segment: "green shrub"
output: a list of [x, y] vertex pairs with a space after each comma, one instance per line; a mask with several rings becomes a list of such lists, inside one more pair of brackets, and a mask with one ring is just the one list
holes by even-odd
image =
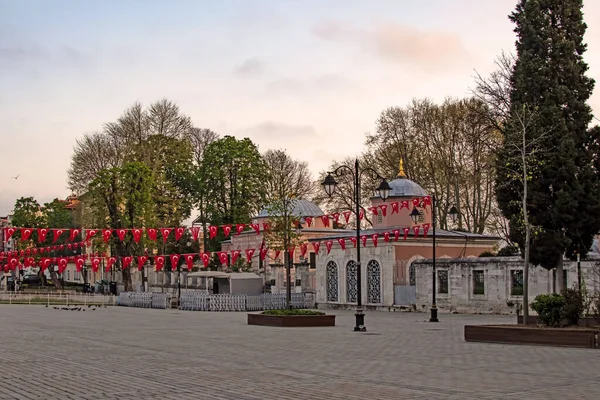
[[582, 295], [578, 289], [567, 289], [563, 295], [564, 300], [564, 304], [561, 310], [561, 317], [570, 325], [577, 325], [578, 322], [585, 309], [584, 300]]
[[539, 294], [535, 299], [531, 306], [534, 311], [536, 311], [541, 321], [548, 326], [560, 326], [562, 315], [562, 309], [565, 304], [565, 299], [562, 295], [556, 294]]
[[490, 251], [486, 251], [482, 253], [478, 256], [481, 257], [493, 257], [497, 256], [492, 252]]
[[318, 315], [325, 315], [325, 313], [318, 311], [307, 310], [299, 309], [294, 309], [290, 310], [286, 309], [279, 310], [268, 310], [261, 313], [265, 315], [284, 316], [296, 316], [301, 315], [299, 316]]
[[516, 256], [520, 254], [520, 249], [516, 246], [505, 246], [499, 250], [497, 255], [500, 257], [503, 257]]

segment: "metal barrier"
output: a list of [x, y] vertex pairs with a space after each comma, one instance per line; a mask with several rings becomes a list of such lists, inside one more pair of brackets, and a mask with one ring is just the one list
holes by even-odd
[[92, 305], [105, 306], [117, 304], [117, 297], [112, 295], [86, 294], [87, 293], [51, 292], [17, 293], [6, 292], [8, 293], [0, 293], [0, 304], [43, 305], [49, 306], [54, 305], [72, 306], [77, 305]]
[[[259, 295], [229, 294], [208, 294], [203, 291], [187, 291], [181, 293], [179, 305], [179, 310], [198, 311], [255, 311], [277, 309], [281, 309], [285, 308], [286, 300], [286, 294], [275, 294], [267, 293]], [[164, 309], [169, 308], [173, 295], [166, 293], [161, 293], [145, 292], [141, 293], [135, 292], [122, 292], [119, 297], [119, 306], [150, 308], [148, 307]], [[315, 305], [313, 293], [292, 293], [291, 303], [293, 308], [313, 308]]]

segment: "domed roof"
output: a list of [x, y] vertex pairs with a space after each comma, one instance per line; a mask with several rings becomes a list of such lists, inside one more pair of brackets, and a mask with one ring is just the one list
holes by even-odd
[[[294, 199], [294, 208], [290, 214], [297, 216], [321, 216], [325, 214], [320, 207], [313, 202], [307, 200], [299, 199]], [[272, 216], [268, 208], [264, 208], [256, 217], [261, 218]]]
[[389, 182], [391, 189], [389, 196], [390, 198], [395, 197], [420, 197], [428, 195], [426, 191], [417, 183], [409, 179], [405, 173], [402, 160], [400, 160], [400, 166], [397, 178]]

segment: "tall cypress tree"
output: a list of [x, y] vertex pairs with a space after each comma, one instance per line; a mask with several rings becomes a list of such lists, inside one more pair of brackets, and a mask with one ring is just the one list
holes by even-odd
[[[594, 81], [585, 75], [588, 68], [582, 57], [586, 49], [583, 37], [587, 27], [583, 20], [582, 0], [520, 0], [510, 18], [515, 24], [517, 57], [512, 76], [511, 109], [513, 115], [523, 109], [536, 110], [527, 131], [528, 140], [536, 144], [536, 164], [528, 184], [528, 206], [530, 222], [534, 227], [531, 242], [531, 261], [548, 269], [557, 268], [558, 289], [564, 289], [562, 279], [562, 260], [564, 255], [573, 258], [578, 250], [584, 257], [593, 242], [593, 237], [600, 229], [600, 188], [596, 157], [600, 130], [588, 128], [592, 120], [592, 114], [587, 102], [594, 88]], [[524, 239], [519, 206], [519, 188], [500, 172], [497, 179], [499, 204], [505, 216], [511, 220], [511, 237], [523, 247]], [[506, 146], [518, 139], [522, 132], [517, 124], [510, 120], [506, 122], [505, 136]], [[500, 151], [499, 168], [507, 164]]]

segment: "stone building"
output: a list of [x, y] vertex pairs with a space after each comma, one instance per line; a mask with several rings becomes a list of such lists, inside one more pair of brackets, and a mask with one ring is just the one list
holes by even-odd
[[[432, 236], [433, 232], [430, 228], [427, 235], [420, 234], [414, 238], [413, 229], [417, 226], [431, 226], [431, 207], [422, 202], [416, 205], [420, 215], [419, 219], [415, 225], [409, 215], [413, 207], [413, 199], [419, 199], [427, 196], [426, 192], [420, 185], [408, 179], [401, 167], [397, 177], [389, 183], [391, 191], [385, 204], [408, 202], [409, 206], [401, 208], [397, 213], [386, 212], [385, 217], [380, 210], [374, 220], [372, 229], [361, 231], [361, 235], [366, 235], [370, 238], [361, 249], [362, 303], [368, 309], [387, 309], [396, 305], [410, 305], [416, 302], [415, 275], [410, 273], [410, 265], [414, 259], [429, 258], [433, 257]], [[356, 235], [354, 229], [334, 232], [309, 241], [321, 241], [334, 240], [330, 252], [322, 245], [316, 257], [316, 274], [317, 302], [321, 308], [353, 308], [357, 303], [357, 273], [356, 250], [349, 240]], [[448, 257], [452, 258], [477, 256], [486, 251], [492, 251], [499, 241], [498, 237], [448, 230], [436, 229], [436, 247], [437, 257]], [[384, 241], [384, 233], [396, 230], [403, 232], [406, 227], [410, 233], [405, 241], [402, 233], [399, 240]], [[372, 208], [384, 204], [380, 197], [371, 197]], [[379, 238], [377, 245], [370, 239], [375, 233]], [[347, 247], [343, 249], [339, 239], [346, 239]]]
[[[508, 314], [515, 313], [518, 305], [522, 306], [523, 284], [523, 259], [519, 257], [502, 257], [480, 258], [447, 259], [436, 259], [436, 304], [440, 312]], [[432, 305], [433, 270], [432, 260], [415, 260], [411, 265], [415, 277], [416, 299], [415, 304], [418, 311], [428, 311]], [[537, 295], [556, 292], [556, 280], [555, 271], [533, 266], [529, 269], [529, 298], [530, 304]], [[586, 260], [582, 260], [580, 266], [581, 278], [590, 294], [600, 293], [600, 258], [597, 253], [591, 253]], [[577, 262], [565, 261], [563, 275], [567, 288], [578, 287], [578, 273]]]

